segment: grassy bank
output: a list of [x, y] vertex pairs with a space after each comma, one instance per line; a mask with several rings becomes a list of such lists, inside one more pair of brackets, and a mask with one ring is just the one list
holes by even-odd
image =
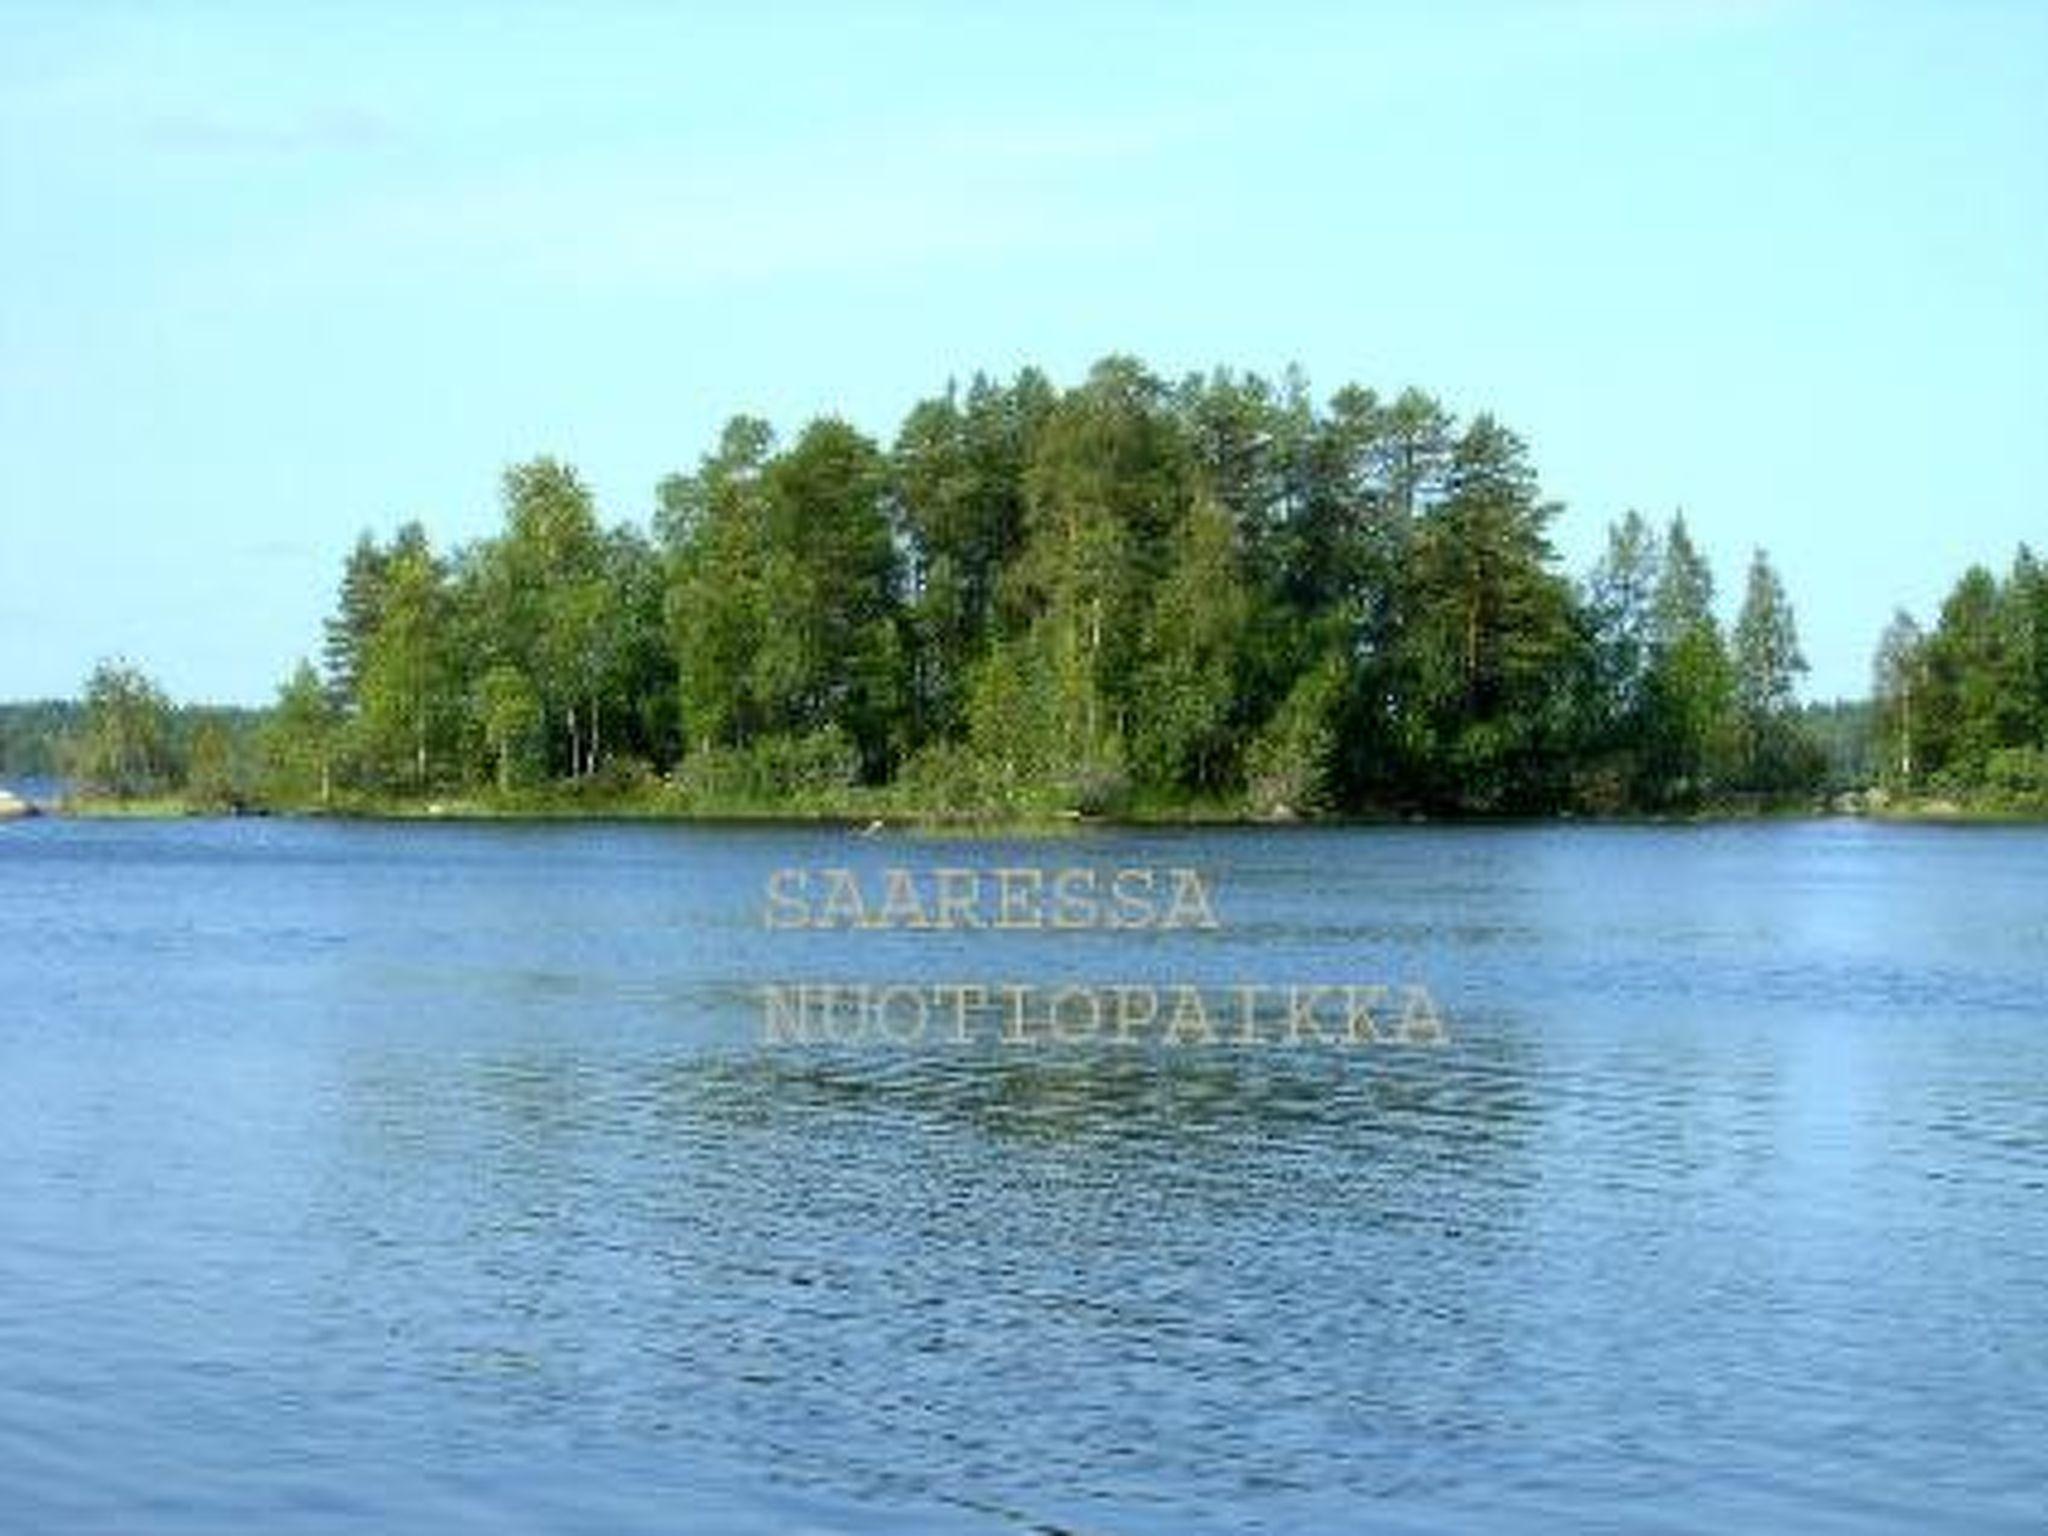
[[1865, 812], [1873, 820], [1904, 823], [2009, 824], [2037, 824], [2048, 822], [2048, 802], [1995, 799], [1975, 799], [1964, 801], [1949, 799], [1918, 799], [1891, 803]]
[[[1015, 830], [1047, 835], [1082, 824], [1084, 817], [1055, 810], [915, 806], [887, 790], [854, 789], [773, 800], [726, 796], [691, 798], [669, 789], [587, 791], [566, 787], [506, 793], [476, 791], [435, 795], [341, 794], [329, 800], [231, 806], [168, 795], [133, 798], [73, 797], [54, 809], [56, 815], [90, 819], [172, 819], [194, 817], [262, 816], [365, 821], [574, 822], [664, 821], [716, 823], [807, 823], [867, 827], [874, 824], [992, 832]], [[1150, 822], [1177, 819], [1161, 815], [1118, 819]]]
[[93, 819], [170, 819], [222, 813], [218, 810], [203, 808], [182, 795], [167, 794], [137, 797], [113, 797], [109, 796], [69, 797], [46, 809], [46, 814]]

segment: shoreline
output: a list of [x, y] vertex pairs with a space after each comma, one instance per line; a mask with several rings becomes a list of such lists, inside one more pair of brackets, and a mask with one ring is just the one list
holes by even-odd
[[1703, 826], [1771, 822], [1866, 822], [1902, 825], [2048, 825], [2048, 807], [1975, 806], [1941, 798], [1844, 809], [1829, 805], [1721, 806], [1681, 812], [1458, 814], [1386, 811], [1317, 815], [1265, 815], [1199, 807], [1117, 813], [932, 811], [873, 806], [734, 805], [689, 807], [640, 799], [607, 799], [589, 803], [503, 804], [467, 799], [367, 802], [333, 806], [213, 806], [171, 795], [130, 800], [76, 799], [34, 805], [24, 819], [161, 821], [196, 819], [264, 819], [377, 823], [664, 823], [715, 826], [777, 826], [830, 828], [865, 834], [896, 833], [1052, 837], [1093, 830], [1364, 828], [1526, 826]]

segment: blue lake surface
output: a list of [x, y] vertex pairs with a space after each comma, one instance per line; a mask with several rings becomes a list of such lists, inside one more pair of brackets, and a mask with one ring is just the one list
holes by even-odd
[[[1093, 832], [1041, 842], [853, 836], [825, 829], [259, 822], [93, 823], [46, 819], [0, 827], [0, 1528], [40, 1532], [593, 1531], [2039, 1531], [2048, 1515], [2048, 833], [1854, 824]], [[1450, 1035], [1444, 1045], [768, 1042], [759, 987], [831, 979], [904, 982], [1420, 983]], [[778, 867], [1197, 867], [1216, 901], [1215, 932], [786, 932], [763, 925], [765, 883]]]

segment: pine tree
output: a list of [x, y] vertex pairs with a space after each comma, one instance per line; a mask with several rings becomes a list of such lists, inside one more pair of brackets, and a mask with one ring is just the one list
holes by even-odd
[[1546, 527], [1557, 509], [1542, 500], [1523, 444], [1491, 417], [1481, 415], [1456, 440], [1445, 495], [1419, 519], [1415, 557], [1414, 613], [1410, 622], [1411, 674], [1426, 730], [1427, 757], [1416, 767], [1434, 795], [1469, 809], [1505, 809], [1537, 803], [1554, 791], [1550, 779], [1563, 743], [1566, 696], [1562, 683], [1572, 637], [1569, 592], [1555, 572]]

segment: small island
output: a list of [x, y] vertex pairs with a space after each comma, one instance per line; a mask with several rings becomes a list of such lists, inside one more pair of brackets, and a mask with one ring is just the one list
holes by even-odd
[[790, 817], [1054, 826], [1078, 818], [1159, 821], [1764, 814], [2035, 815], [2048, 808], [2048, 578], [2024, 546], [2003, 579], [1979, 567], [1962, 576], [1929, 632], [1901, 613], [1882, 631], [1871, 700], [1802, 707], [1795, 693], [1805, 667], [1791, 600], [1765, 552], [1751, 552], [1731, 619], [1682, 514], [1659, 524], [1631, 510], [1610, 526], [1598, 565], [1577, 577], [1561, 569], [1548, 534], [1555, 516], [1524, 441], [1490, 414], [1462, 419], [1428, 393], [1347, 385], [1319, 398], [1295, 370], [1276, 380], [1224, 368], [1170, 382], [1131, 357], [1110, 356], [1065, 390], [1036, 369], [947, 387], [913, 406], [886, 447], [839, 419], [815, 419], [786, 441], [763, 419], [735, 416], [693, 470], [661, 481], [648, 524], [608, 524], [575, 468], [542, 456], [503, 473], [501, 532], [451, 549], [411, 522], [383, 541], [365, 533], [347, 557], [318, 663], [300, 661], [267, 710], [174, 709], [147, 674], [124, 661], [101, 664], [78, 706], [11, 706], [0, 770], [61, 772], [74, 787], [66, 809], [93, 814], [276, 812], [406, 816]]

